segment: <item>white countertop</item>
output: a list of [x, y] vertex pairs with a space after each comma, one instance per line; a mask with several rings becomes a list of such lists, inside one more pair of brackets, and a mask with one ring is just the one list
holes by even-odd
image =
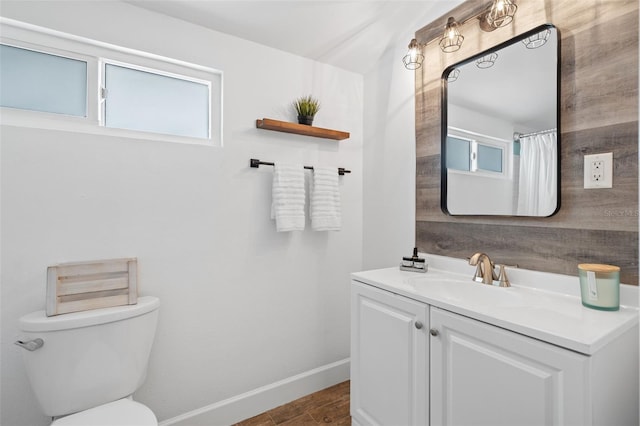
[[[564, 293], [568, 283], [579, 282], [577, 277], [520, 270], [510, 276], [512, 286], [507, 288], [496, 287], [472, 281], [474, 267], [461, 267], [465, 262], [456, 259], [452, 262], [439, 256], [426, 255], [429, 266], [428, 273], [404, 272], [397, 267], [352, 273], [352, 279], [444, 309], [585, 354], [591, 355], [618, 336], [638, 323], [638, 306], [621, 306], [619, 311], [600, 311], [582, 306], [578, 290]], [[549, 282], [542, 283], [538, 288], [531, 282], [526, 282], [528, 277], [533, 280], [556, 281], [559, 292], [550, 290]], [[465, 273], [454, 273], [446, 269], [437, 269], [452, 266]], [[625, 293], [635, 294], [637, 299], [637, 289], [626, 288]]]

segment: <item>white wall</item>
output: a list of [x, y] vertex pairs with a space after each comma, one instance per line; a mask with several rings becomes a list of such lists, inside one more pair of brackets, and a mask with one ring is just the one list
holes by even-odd
[[517, 200], [514, 200], [514, 180], [489, 176], [475, 175], [468, 172], [460, 172], [456, 170], [447, 170], [448, 189], [447, 206], [448, 211], [457, 215], [475, 215], [480, 209], [484, 215], [515, 215], [514, 203], [517, 208]]
[[[160, 296], [162, 308], [147, 381], [135, 397], [151, 407], [161, 421], [349, 356], [349, 273], [363, 268], [363, 77], [355, 74], [116, 2], [2, 2], [3, 16], [99, 40], [224, 70], [224, 148], [218, 148], [6, 126], [1, 126], [2, 324], [2, 425], [47, 425], [47, 419], [40, 415], [20, 361], [20, 348], [14, 345], [20, 315], [44, 308], [46, 266], [62, 262], [133, 256], [138, 258], [141, 293]], [[278, 234], [269, 216], [272, 168], [248, 168], [249, 158], [346, 167], [354, 172], [341, 179], [343, 231], [326, 233], [303, 232]], [[287, 109], [292, 98], [313, 92], [324, 104], [314, 124], [351, 132], [351, 138], [341, 142], [256, 130], [255, 118], [295, 119]], [[378, 142], [371, 136], [367, 156], [377, 165], [393, 154], [392, 162], [373, 179], [413, 192], [413, 187], [405, 172], [400, 179], [388, 168], [411, 159], [414, 138], [396, 138], [402, 150], [388, 149], [374, 153]], [[384, 87], [387, 113], [405, 109], [412, 101], [412, 85], [400, 95], [388, 95], [395, 87]], [[365, 242], [372, 245], [395, 233], [384, 224], [385, 214], [366, 222], [370, 231], [380, 226], [382, 235]], [[412, 209], [404, 200], [391, 208], [408, 229], [413, 229]], [[412, 122], [401, 119], [392, 126], [406, 128], [412, 136]], [[381, 84], [388, 75], [383, 72], [368, 84]], [[379, 198], [367, 207], [381, 207]], [[404, 251], [411, 249], [401, 240]]]
[[405, 69], [401, 61], [407, 50], [406, 45], [413, 36], [409, 29], [406, 43], [402, 42], [391, 46], [386, 50], [376, 69], [365, 76], [364, 83], [365, 90], [364, 169], [364, 222], [363, 243], [364, 269], [370, 269], [393, 266], [400, 263], [403, 256], [411, 256], [415, 238], [415, 166], [416, 162], [415, 131], [414, 72]]
[[476, 133], [510, 141], [513, 137], [514, 130], [514, 124], [502, 118], [457, 105], [452, 104], [448, 104], [448, 126], [457, 128]]
[[[416, 3], [415, 18], [404, 25], [406, 32], [399, 40], [390, 40], [386, 50], [374, 69], [364, 76], [364, 186], [363, 247], [364, 269], [382, 268], [398, 265], [402, 257], [411, 255], [415, 240], [416, 207], [415, 202], [416, 176], [415, 109], [415, 74], [423, 71], [410, 71], [404, 68], [402, 60], [411, 39], [415, 37], [415, 31], [432, 21], [434, 16], [442, 16], [464, 0], [445, 0], [426, 4]], [[425, 61], [426, 67], [432, 58], [426, 57]]]

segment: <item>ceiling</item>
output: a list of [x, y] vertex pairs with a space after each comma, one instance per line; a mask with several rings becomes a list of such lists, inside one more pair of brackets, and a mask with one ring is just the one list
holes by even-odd
[[[397, 42], [408, 43], [416, 31], [460, 4], [464, 0], [426, 0], [418, 1], [388, 0], [384, 1], [376, 0], [299, 0], [295, 1], [245, 0], [228, 1], [208, 0], [124, 0], [129, 4], [252, 41], [354, 72], [364, 74], [371, 70], [389, 47], [397, 50]], [[405, 51], [399, 51], [397, 55], [399, 66]]]

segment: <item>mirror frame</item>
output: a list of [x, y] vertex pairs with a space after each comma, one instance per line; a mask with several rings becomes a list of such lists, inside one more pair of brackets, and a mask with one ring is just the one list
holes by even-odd
[[[441, 79], [441, 160], [441, 186], [440, 203], [442, 212], [450, 216], [515, 218], [547, 218], [556, 214], [561, 206], [561, 127], [560, 119], [561, 99], [561, 41], [560, 32], [554, 24], [543, 24], [468, 58], [449, 66], [443, 71]], [[479, 58], [517, 43], [528, 37], [538, 33], [546, 29], [554, 29], [556, 33], [557, 44], [556, 63], [556, 117], [557, 139], [557, 202], [556, 209], [547, 216], [506, 215], [484, 214], [451, 214], [447, 208], [447, 199], [448, 189], [446, 159], [446, 141], [448, 134], [448, 122], [447, 111], [448, 107], [447, 80], [448, 75], [453, 69], [472, 62]]]

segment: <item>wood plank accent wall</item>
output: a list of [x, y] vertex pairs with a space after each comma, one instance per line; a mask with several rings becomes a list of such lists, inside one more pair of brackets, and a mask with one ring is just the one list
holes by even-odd
[[[517, 264], [522, 268], [576, 275], [578, 263], [610, 263], [621, 267], [621, 282], [638, 286], [638, 0], [520, 0], [513, 25], [490, 32], [481, 32], [477, 19], [471, 19], [460, 27], [465, 39], [461, 50], [450, 54], [441, 53], [437, 42], [430, 43], [424, 48], [425, 62], [416, 72], [416, 245], [421, 251], [466, 259], [477, 250], [487, 252], [496, 263]], [[559, 213], [549, 218], [508, 218], [475, 216], [463, 217], [445, 215], [440, 208], [441, 73], [448, 66], [474, 55], [544, 23], [554, 24], [559, 30], [561, 51], [560, 159], [561, 207]], [[613, 151], [614, 162], [613, 189], [583, 189], [583, 155]], [[460, 22], [474, 15], [491, 1], [469, 0], [417, 32], [416, 37], [421, 44], [440, 37], [448, 16], [453, 16]]]

